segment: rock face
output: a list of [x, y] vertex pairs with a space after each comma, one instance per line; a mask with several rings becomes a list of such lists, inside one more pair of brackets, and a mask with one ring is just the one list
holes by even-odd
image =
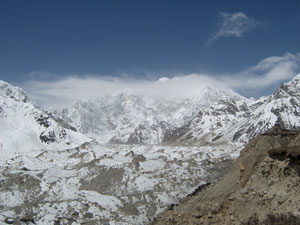
[[266, 134], [253, 139], [245, 148], [237, 159], [231, 170], [216, 184], [200, 192], [195, 196], [187, 200], [180, 205], [162, 214], [155, 224], [229, 224], [267, 224], [262, 221], [278, 220], [291, 221], [298, 221], [298, 223], [280, 223], [283, 224], [299, 224], [300, 218], [300, 210], [299, 206], [300, 198], [300, 192], [299, 188], [300, 182], [300, 131], [290, 130], [285, 130], [275, 127]]

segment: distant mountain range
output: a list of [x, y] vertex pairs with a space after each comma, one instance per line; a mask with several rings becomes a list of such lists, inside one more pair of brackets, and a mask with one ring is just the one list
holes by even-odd
[[198, 95], [192, 98], [173, 101], [160, 99], [156, 97], [138, 94], [130, 90], [125, 90], [110, 96], [101, 97], [93, 100], [78, 101], [70, 107], [61, 109], [53, 109], [50, 114], [33, 103], [23, 90], [0, 80], [0, 151], [7, 155], [3, 158], [12, 157], [21, 152], [40, 149], [60, 150], [77, 147], [93, 140], [103, 144], [144, 144], [148, 145], [197, 146], [233, 143], [245, 144], [253, 137], [265, 132], [276, 124], [289, 129], [300, 128], [300, 74], [293, 78], [290, 82], [283, 84], [271, 95], [262, 97], [254, 101], [243, 97], [231, 90], [222, 90], [208, 86], [200, 90]]
[[262, 97], [256, 101], [252, 101], [239, 95], [231, 90], [222, 90], [208, 86], [200, 90], [199, 94], [192, 98], [175, 101], [168, 101], [150, 96], [142, 95], [129, 90], [122, 91], [114, 95], [102, 97], [94, 100], [78, 101], [70, 107], [61, 109], [53, 109], [53, 114], [75, 127], [81, 132], [103, 143], [134, 144], [165, 144], [188, 145], [201, 145], [209, 143], [222, 143], [230, 141], [247, 143], [249, 139], [271, 128], [275, 123], [279, 123], [286, 128], [300, 127], [299, 111], [299, 83], [300, 75], [296, 75], [290, 82], [281, 85], [277, 91], [269, 96]]

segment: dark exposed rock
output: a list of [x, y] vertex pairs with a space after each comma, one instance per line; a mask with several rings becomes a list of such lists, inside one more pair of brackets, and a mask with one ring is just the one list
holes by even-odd
[[14, 219], [10, 218], [7, 218], [3, 221], [7, 224], [13, 224], [14, 223]]
[[21, 218], [20, 221], [26, 223], [30, 222], [35, 224], [35, 223], [34, 219], [32, 215], [28, 215], [26, 216]]
[[25, 171], [29, 171], [29, 169], [25, 167], [22, 167], [21, 170]]
[[54, 223], [54, 225], [61, 225], [61, 224], [60, 220], [55, 220]]
[[72, 213], [72, 216], [77, 217], [79, 216], [79, 212], [74, 211], [76, 212]]
[[87, 218], [93, 218], [94, 216], [92, 213], [88, 212], [84, 214], [84, 217]]
[[48, 144], [52, 142], [55, 142], [56, 140], [56, 136], [54, 132], [52, 131], [51, 131], [47, 133], [45, 132], [43, 132], [39, 137], [41, 141], [46, 143]]
[[35, 118], [36, 120], [40, 125], [46, 127], [44, 128], [48, 128], [50, 126], [50, 122], [48, 120], [50, 117], [47, 115], [41, 115], [43, 114], [39, 115], [40, 116]]

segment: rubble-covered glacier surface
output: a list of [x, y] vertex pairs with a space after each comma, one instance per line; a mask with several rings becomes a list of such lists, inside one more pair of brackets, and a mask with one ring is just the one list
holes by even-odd
[[0, 191], [0, 221], [25, 221], [40, 224], [80, 224], [84, 223], [91, 224], [148, 224], [160, 213], [170, 205], [178, 203], [198, 187], [213, 180], [227, 168], [229, 161], [238, 156], [241, 146], [230, 144], [221, 146], [189, 147], [152, 146], [140, 145], [116, 145], [104, 146], [95, 142], [85, 144], [80, 147], [62, 151], [40, 150], [30, 151], [10, 159], [0, 159], [1, 166]]

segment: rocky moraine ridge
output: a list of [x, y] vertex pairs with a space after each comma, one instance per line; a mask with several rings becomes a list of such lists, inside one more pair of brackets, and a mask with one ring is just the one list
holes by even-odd
[[234, 164], [227, 174], [220, 181], [213, 185], [207, 187], [196, 195], [187, 199], [180, 205], [169, 210], [162, 214], [154, 224], [159, 225], [184, 224], [234, 224], [238, 225], [293, 224], [300, 224], [300, 192], [299, 188], [300, 184], [300, 130], [287, 130], [276, 126], [264, 134], [251, 140], [247, 146], [241, 151], [241, 155], [237, 158]]

